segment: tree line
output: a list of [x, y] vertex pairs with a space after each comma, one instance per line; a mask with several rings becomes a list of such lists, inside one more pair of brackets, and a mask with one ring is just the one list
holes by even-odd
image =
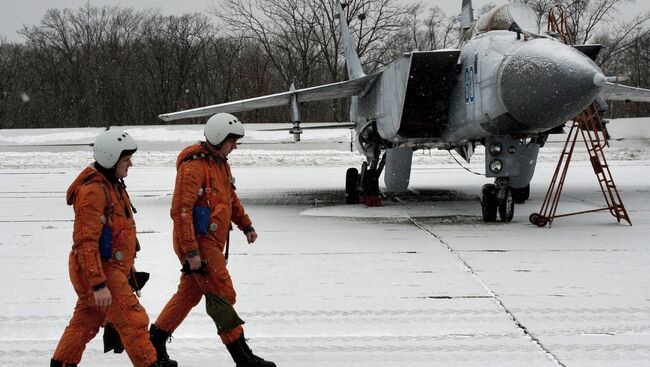
[[[160, 124], [157, 114], [284, 91], [293, 83], [299, 88], [345, 80], [345, 65], [341, 54], [338, 21], [332, 0], [214, 0], [206, 14], [197, 13], [178, 16], [166, 16], [155, 10], [138, 11], [131, 8], [85, 5], [77, 9], [49, 9], [37, 25], [26, 26], [19, 31], [25, 42], [9, 42], [0, 37], [0, 128], [68, 127]], [[357, 50], [367, 73], [382, 68], [404, 52], [455, 47], [459, 36], [457, 16], [448, 16], [440, 8], [427, 6], [422, 3], [405, 4], [397, 0], [348, 0], [344, 13], [357, 40]], [[601, 43], [605, 46], [597, 61], [607, 74], [624, 76], [627, 84], [646, 88], [650, 86], [650, 35], [647, 23], [650, 15], [643, 14], [632, 20], [617, 20], [617, 7], [627, 0], [562, 0], [569, 15], [569, 30], [578, 42]], [[345, 99], [305, 104], [301, 112], [304, 121], [345, 121], [347, 108]], [[276, 108], [243, 113], [239, 116], [246, 122], [288, 122], [288, 108]], [[649, 115], [649, 107], [643, 104], [618, 104], [611, 107], [612, 117]], [[537, 11], [542, 27], [549, 7], [557, 1], [529, 0], [529, 4]], [[475, 11], [480, 15], [494, 6], [490, 5]]]

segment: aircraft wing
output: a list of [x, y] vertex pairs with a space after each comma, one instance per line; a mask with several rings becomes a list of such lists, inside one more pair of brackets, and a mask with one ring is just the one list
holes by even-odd
[[379, 73], [371, 75], [365, 76], [356, 79], [313, 87], [295, 90], [290, 90], [286, 92], [229, 102], [171, 113], [162, 114], [158, 116], [162, 120], [166, 121], [207, 116], [222, 112], [231, 113], [264, 108], [290, 105], [293, 96], [295, 95], [299, 102], [305, 102], [340, 98], [357, 95], [363, 92], [367, 85], [379, 75]]
[[646, 89], [633, 87], [608, 82], [601, 88], [600, 96], [607, 100], [616, 101], [650, 102], [650, 89]]

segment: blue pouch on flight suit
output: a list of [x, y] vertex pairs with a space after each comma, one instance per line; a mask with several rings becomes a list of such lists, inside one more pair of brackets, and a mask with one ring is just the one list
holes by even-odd
[[99, 245], [100, 257], [103, 259], [110, 259], [112, 256], [112, 231], [109, 225], [104, 225], [99, 239]]
[[208, 234], [211, 212], [210, 207], [197, 206], [193, 206], [193, 221], [195, 233], [199, 235], [206, 235]]

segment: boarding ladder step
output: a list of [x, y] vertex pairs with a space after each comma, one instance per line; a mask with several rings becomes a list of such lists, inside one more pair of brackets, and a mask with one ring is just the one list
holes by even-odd
[[[555, 218], [607, 210], [616, 218], [619, 223], [624, 220], [632, 224], [618, 191], [604, 153], [604, 147], [608, 146], [607, 134], [595, 104], [591, 104], [587, 109], [573, 119], [564, 147], [542, 205], [540, 212], [531, 214], [529, 218], [530, 222], [541, 227], [550, 226]], [[582, 136], [595, 174], [604, 197], [607, 207], [602, 208], [558, 215], [556, 214], [565, 180], [578, 136], [578, 132]]]

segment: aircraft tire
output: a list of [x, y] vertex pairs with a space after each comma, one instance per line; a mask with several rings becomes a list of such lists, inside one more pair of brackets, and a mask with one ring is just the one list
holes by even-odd
[[499, 216], [502, 222], [509, 222], [513, 219], [514, 215], [514, 200], [511, 188], [507, 189], [505, 198], [499, 203], [498, 208]]
[[359, 177], [359, 171], [355, 168], [349, 168], [346, 173], [345, 198], [346, 204], [359, 204], [359, 193], [357, 189], [358, 185]]
[[528, 185], [522, 188], [511, 188], [513, 201], [517, 204], [521, 204], [525, 203], [525, 201], [529, 199], [530, 193], [530, 184], [528, 184]]
[[484, 184], [482, 192], [482, 198], [481, 202], [482, 210], [483, 222], [495, 222], [497, 218], [497, 214], [498, 204], [496, 196], [496, 189], [494, 184]]

